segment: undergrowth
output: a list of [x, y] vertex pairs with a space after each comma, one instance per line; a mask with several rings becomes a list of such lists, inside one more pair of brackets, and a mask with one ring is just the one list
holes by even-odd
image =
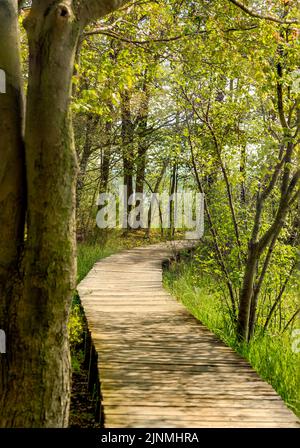
[[271, 384], [289, 407], [299, 416], [300, 412], [299, 405], [300, 378], [299, 371], [299, 354], [292, 351], [291, 331], [275, 335], [268, 332], [257, 334], [249, 344], [242, 344], [237, 341], [235, 330], [230, 318], [227, 305], [224, 299], [222, 284], [218, 283], [213, 277], [206, 273], [195, 276], [192, 262], [188, 263], [181, 262], [172, 264], [169, 270], [164, 272], [164, 283], [167, 289], [182, 302], [191, 313], [229, 346], [249, 361], [252, 366], [264, 380]]

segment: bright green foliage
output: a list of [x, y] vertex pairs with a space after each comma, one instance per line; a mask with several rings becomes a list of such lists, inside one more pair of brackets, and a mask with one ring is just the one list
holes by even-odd
[[83, 342], [83, 331], [84, 329], [82, 315], [82, 310], [79, 304], [74, 304], [72, 307], [71, 313], [69, 319], [68, 325], [69, 329], [69, 337], [71, 350], [73, 350]]
[[[94, 24], [87, 29], [81, 39], [74, 77], [73, 102], [77, 148], [83, 180], [80, 190], [80, 204], [78, 212], [78, 227], [84, 234], [95, 226], [96, 199], [100, 186], [105, 154], [109, 154], [109, 177], [106, 189], [115, 192], [124, 173], [122, 158], [126, 152], [133, 165], [133, 179], [139, 158], [138, 149], [141, 142], [146, 149], [144, 191], [169, 191], [172, 183], [172, 173], [176, 172], [176, 189], [204, 190], [206, 197], [207, 214], [204, 251], [199, 258], [199, 265], [225, 281], [224, 295], [231, 305], [233, 325], [238, 319], [248, 265], [249, 247], [260, 202], [274, 176], [275, 181], [262, 203], [254, 240], [259, 241], [272, 228], [282, 204], [294, 198], [284, 215], [275, 239], [268, 241], [257, 256], [254, 283], [254, 289], [260, 282], [254, 319], [256, 331], [260, 332], [266, 325], [273, 332], [285, 325], [278, 318], [283, 301], [288, 300], [287, 285], [295, 269], [299, 241], [296, 194], [299, 183], [297, 171], [299, 159], [299, 56], [300, 52], [299, 25], [283, 25], [274, 21], [260, 20], [246, 14], [227, 0], [187, 2], [184, 7], [177, 1], [162, 0], [134, 5]], [[274, 0], [265, 5], [266, 13], [289, 20], [298, 18], [296, 3]], [[133, 133], [129, 144], [124, 144], [122, 104], [125, 94], [130, 117], [129, 131]], [[296, 176], [295, 188], [288, 199], [284, 199], [284, 172], [288, 174], [288, 183]], [[141, 129], [139, 121], [145, 99], [145, 83], [147, 87], [148, 109], [146, 127]], [[286, 321], [296, 312], [295, 306], [290, 306]], [[291, 156], [286, 159], [288, 145], [293, 145]], [[280, 166], [279, 174], [275, 176], [278, 162]], [[111, 132], [108, 141], [107, 127]]]
[[[173, 0], [137, 2], [108, 17], [92, 24], [81, 37], [75, 68], [72, 103], [77, 151], [80, 166], [77, 219], [79, 238], [85, 240], [87, 236], [102, 241], [101, 248], [93, 243], [78, 247], [78, 280], [82, 279], [97, 259], [121, 248], [146, 243], [133, 231], [129, 246], [115, 233], [97, 235], [95, 228], [96, 199], [100, 190], [115, 192], [125, 176], [124, 157], [131, 162], [131, 175], [135, 186], [141, 146], [145, 151], [144, 192], [170, 192], [173, 182], [176, 190], [204, 191], [206, 200], [205, 234], [199, 251], [195, 254], [191, 279], [186, 272], [177, 286], [188, 307], [229, 344], [236, 346], [236, 334], [251, 343], [239, 347], [266, 380], [271, 382], [291, 407], [295, 408], [294, 357], [290, 350], [289, 335], [298, 326], [297, 315], [299, 308], [297, 262], [299, 255], [299, 172], [300, 31], [299, 23], [281, 24], [280, 20], [300, 20], [296, 1], [273, 0], [262, 2], [259, 10], [256, 2], [248, 1], [247, 5], [260, 13], [279, 17], [279, 21], [261, 20], [245, 13], [227, 0], [188, 2]], [[107, 183], [103, 170], [108, 159]], [[269, 347], [268, 357], [262, 348]], [[162, 232], [164, 238], [171, 236]]]
[[[164, 279], [165, 286], [190, 310], [192, 314], [210, 329], [222, 340], [247, 359], [262, 378], [269, 382], [292, 410], [300, 415], [300, 397], [299, 354], [292, 351], [292, 337], [291, 332], [278, 333], [274, 334], [267, 333], [259, 335], [248, 344], [240, 343], [236, 339], [235, 329], [232, 325], [224, 293], [225, 287], [210, 270], [200, 269], [197, 263], [174, 265], [170, 272], [165, 272]], [[289, 291], [287, 302], [282, 310], [283, 317], [296, 305], [298, 298], [296, 290], [292, 287]], [[299, 280], [297, 285], [299, 289]]]

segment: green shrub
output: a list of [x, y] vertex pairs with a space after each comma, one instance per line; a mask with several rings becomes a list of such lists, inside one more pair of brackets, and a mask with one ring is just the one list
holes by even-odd
[[[252, 366], [265, 381], [269, 382], [290, 408], [298, 415], [300, 414], [299, 401], [300, 382], [299, 367], [299, 354], [292, 352], [291, 331], [272, 333], [259, 333], [247, 344], [240, 344], [237, 340], [234, 327], [230, 318], [229, 309], [224, 292], [224, 285], [206, 272], [199, 272], [196, 265], [179, 263], [172, 266], [170, 270], [165, 272], [164, 283], [168, 290], [183, 303], [192, 314], [228, 345], [248, 360]], [[288, 296], [288, 306], [290, 306], [292, 288]], [[296, 305], [297, 299], [295, 294], [293, 300]]]
[[84, 329], [84, 318], [83, 313], [81, 307], [78, 303], [74, 303], [72, 307], [70, 313], [68, 325], [69, 335], [69, 340], [70, 344], [71, 352], [75, 351], [77, 347], [81, 345], [83, 341]]

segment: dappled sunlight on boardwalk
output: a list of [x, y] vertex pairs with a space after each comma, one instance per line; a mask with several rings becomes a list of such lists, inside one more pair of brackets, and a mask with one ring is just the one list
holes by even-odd
[[78, 287], [98, 357], [106, 427], [263, 427], [297, 427], [297, 419], [271, 387], [260, 379], [247, 362], [222, 343], [162, 288], [162, 261], [172, 256], [175, 250], [188, 246], [187, 241], [167, 244], [162, 244], [125, 251], [98, 262]]

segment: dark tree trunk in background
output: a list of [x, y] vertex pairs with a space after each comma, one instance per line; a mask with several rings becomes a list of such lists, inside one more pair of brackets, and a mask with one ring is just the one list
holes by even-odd
[[[109, 181], [110, 171], [111, 155], [112, 135], [112, 121], [107, 121], [105, 124], [105, 138], [106, 142], [103, 148], [101, 148], [101, 156], [100, 173], [99, 190], [99, 194], [102, 194], [108, 192]], [[101, 229], [97, 228], [97, 235], [102, 245], [106, 244], [108, 238], [108, 234], [107, 229]], [[98, 210], [100, 210], [102, 206], [98, 204]], [[110, 108], [112, 112], [112, 104], [110, 104]]]
[[144, 193], [144, 183], [146, 168], [146, 159], [147, 147], [144, 142], [138, 145], [138, 157], [136, 169], [136, 192], [139, 193]]
[[[108, 188], [109, 180], [110, 170], [112, 139], [112, 121], [107, 121], [105, 125], [105, 137], [106, 141], [101, 155], [100, 178], [99, 193], [103, 193], [107, 192]], [[113, 111], [113, 107], [110, 102], [109, 106], [111, 113], [111, 115]]]
[[124, 206], [125, 212], [128, 216], [133, 206], [128, 205], [128, 199], [133, 193], [134, 159], [134, 143], [133, 138], [134, 126], [132, 122], [131, 112], [130, 97], [128, 90], [125, 90], [121, 96], [122, 133], [123, 157], [123, 162], [124, 184], [127, 188], [127, 202]]
[[246, 191], [245, 184], [246, 164], [246, 146], [243, 146], [241, 150], [240, 161], [240, 172], [242, 179], [241, 177], [240, 188], [240, 196], [241, 204], [245, 204], [246, 202]]
[[137, 124], [138, 146], [137, 152], [136, 171], [136, 193], [144, 193], [144, 186], [146, 166], [146, 161], [148, 145], [146, 131], [147, 131], [149, 110], [149, 101], [150, 97], [147, 76], [147, 72], [143, 83], [141, 104], [139, 110], [137, 118]]
[[79, 208], [83, 190], [85, 177], [88, 164], [92, 151], [92, 138], [93, 132], [98, 123], [100, 117], [95, 117], [92, 115], [88, 114], [86, 118], [85, 140], [83, 150], [80, 158], [79, 165], [79, 170], [77, 178], [76, 193], [76, 208]]
[[[176, 201], [174, 197], [170, 202], [169, 209], [170, 216], [170, 220], [169, 222], [170, 226], [169, 233], [170, 237], [173, 237], [175, 233], [175, 213]], [[177, 190], [177, 183], [178, 167], [177, 163], [174, 163], [172, 170], [171, 180], [170, 195], [171, 196], [176, 194]]]
[[[154, 188], [151, 192], [155, 194], [159, 192], [160, 185], [162, 181], [169, 162], [169, 160], [165, 159], [160, 173], [156, 181]], [[148, 210], [147, 225], [146, 236], [149, 237], [150, 235], [151, 223], [152, 213], [152, 209], [151, 202]], [[163, 234], [162, 217], [161, 208], [159, 208], [159, 214], [161, 229], [161, 235], [163, 238]]]

